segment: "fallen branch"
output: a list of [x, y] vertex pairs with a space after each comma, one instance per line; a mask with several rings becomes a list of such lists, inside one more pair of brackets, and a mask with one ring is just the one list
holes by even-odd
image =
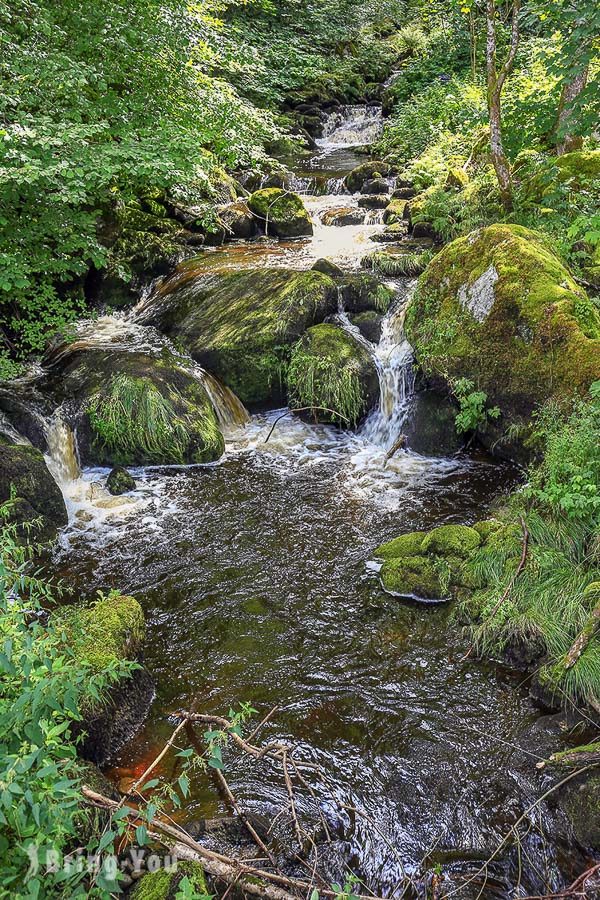
[[402, 434], [394, 443], [390, 449], [386, 452], [385, 461], [389, 461], [395, 454], [398, 450], [403, 449], [406, 447], [407, 440], [406, 435]]
[[564, 665], [564, 669], [568, 670], [574, 666], [600, 627], [600, 604], [598, 604], [591, 613], [588, 620], [568, 651], [565, 658]]
[[293, 409], [290, 409], [275, 419], [264, 442], [264, 444], [268, 442], [278, 422], [290, 415], [301, 412], [305, 412], [320, 411], [329, 413], [343, 420], [348, 424], [350, 424], [350, 420], [345, 416], [337, 411], [329, 408], [318, 406], [310, 406]]
[[571, 885], [563, 890], [558, 892], [542, 895], [529, 895], [522, 900], [562, 900], [560, 898], [579, 897], [583, 900], [591, 896], [587, 892], [587, 888], [586, 883], [588, 879], [597, 873], [600, 873], [600, 863], [594, 865], [579, 875]]
[[[523, 535], [521, 557], [518, 566], [507, 587], [489, 615], [488, 619], [492, 620], [511, 593], [516, 581], [526, 565], [529, 539], [529, 532], [523, 516], [519, 516], [521, 526]], [[475, 639], [462, 659], [464, 660], [468, 658], [475, 648], [476, 641]]]

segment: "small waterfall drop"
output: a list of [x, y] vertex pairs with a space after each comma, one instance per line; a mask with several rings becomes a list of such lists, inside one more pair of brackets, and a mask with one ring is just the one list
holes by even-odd
[[199, 366], [195, 366], [194, 370], [205, 389], [213, 406], [220, 425], [224, 431], [231, 431], [244, 425], [248, 422], [250, 417], [248, 412], [237, 396], [225, 385], [212, 375]]
[[67, 485], [78, 480], [82, 474], [78, 460], [75, 436], [73, 430], [64, 422], [59, 409], [46, 425], [46, 435], [48, 447], [47, 464], [54, 478], [65, 494]]

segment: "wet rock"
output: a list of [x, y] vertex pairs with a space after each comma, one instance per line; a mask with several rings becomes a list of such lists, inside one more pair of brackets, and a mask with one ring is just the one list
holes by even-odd
[[356, 326], [364, 337], [373, 344], [378, 344], [381, 338], [383, 316], [373, 310], [369, 310], [358, 314], [349, 316], [352, 324]]
[[384, 224], [392, 226], [391, 225], [399, 224], [404, 222], [404, 216], [406, 205], [406, 200], [394, 199], [386, 206], [383, 216]]
[[247, 203], [242, 200], [238, 200], [233, 203], [221, 208], [218, 214], [219, 220], [223, 227], [226, 237], [248, 240], [257, 235], [258, 227], [256, 221]]
[[289, 404], [292, 409], [309, 408], [316, 421], [337, 423], [345, 427], [354, 427], [377, 401], [379, 396], [379, 381], [373, 358], [366, 348], [340, 327], [332, 324], [324, 323], [310, 328], [292, 350], [288, 374]]
[[345, 177], [344, 182], [347, 189], [352, 193], [360, 191], [366, 181], [378, 177], [387, 177], [390, 173], [390, 165], [383, 161], [375, 161], [377, 160], [363, 163], [354, 169]]
[[406, 186], [404, 187], [398, 187], [393, 191], [392, 196], [392, 200], [409, 200], [413, 198], [418, 194], [415, 188], [411, 186]]
[[368, 195], [381, 195], [389, 193], [389, 186], [387, 180], [376, 177], [371, 179], [367, 179], [363, 184], [361, 188], [361, 193]]
[[[64, 634], [71, 651], [89, 666], [92, 673], [99, 673], [109, 666], [139, 659], [145, 635], [144, 615], [139, 604], [134, 598], [112, 592], [89, 606], [74, 605], [63, 607], [52, 613], [52, 620]], [[122, 679], [109, 689], [105, 703], [99, 703], [89, 700], [82, 710], [83, 721], [76, 723], [75, 736], [86, 733], [79, 746], [79, 753], [86, 759], [101, 766], [122, 747], [136, 732], [145, 718], [154, 694], [152, 680], [145, 669], [139, 668], [132, 672], [131, 677]]]
[[0, 437], [0, 504], [9, 501], [13, 490], [16, 498], [9, 513], [8, 522], [21, 526], [33, 526], [29, 529], [19, 527], [23, 537], [40, 541], [49, 541], [54, 539], [59, 529], [68, 523], [68, 516], [63, 497], [59, 488], [48, 470], [42, 452], [30, 446], [9, 444], [5, 439]]
[[248, 205], [254, 215], [257, 219], [262, 230], [281, 239], [297, 238], [312, 235], [313, 229], [310, 217], [301, 199], [297, 194], [284, 191], [278, 188], [265, 188], [253, 193], [248, 200]]
[[412, 231], [412, 235], [416, 238], [436, 239], [437, 233], [432, 225], [425, 222], [413, 224]]
[[325, 258], [321, 258], [316, 261], [311, 268], [313, 270], [332, 277], [341, 277], [344, 273], [342, 269], [330, 260]]
[[358, 206], [362, 209], [385, 209], [389, 202], [389, 197], [386, 195], [362, 195], [358, 201]]
[[124, 468], [120, 466], [115, 466], [108, 475], [106, 485], [108, 491], [111, 495], [116, 496], [136, 489], [136, 485], [135, 478]]
[[371, 310], [381, 314], [387, 312], [396, 296], [395, 291], [381, 283], [380, 279], [371, 274], [362, 273], [346, 275], [339, 285], [341, 299], [345, 310], [350, 313], [359, 313]]
[[406, 236], [407, 232], [407, 226], [405, 222], [399, 222], [389, 226], [382, 232], [377, 233], [371, 236], [371, 240], [376, 243], [393, 243], [398, 242]]
[[204, 386], [166, 346], [158, 353], [120, 349], [116, 346], [99, 349], [75, 342], [59, 353], [51, 366], [47, 386], [59, 402], [64, 402], [69, 422], [76, 432], [80, 458], [84, 464], [119, 466], [200, 463], [213, 461], [223, 455], [224, 443], [214, 409]]
[[166, 285], [159, 303], [149, 308], [145, 320], [182, 343], [207, 370], [217, 375], [245, 404], [284, 400], [288, 347], [297, 341], [308, 327], [321, 321], [337, 309], [337, 291], [333, 279], [317, 271], [300, 272], [281, 268], [268, 268], [203, 271], [191, 278], [184, 264], [179, 275]]
[[332, 208], [326, 211], [322, 216], [322, 223], [328, 226], [336, 226], [359, 225], [363, 224], [365, 217], [364, 211], [355, 207], [346, 206]]
[[562, 788], [559, 797], [560, 804], [569, 819], [575, 837], [582, 846], [593, 851], [600, 851], [600, 776], [596, 774], [590, 777], [589, 772], [577, 777]]
[[[600, 377], [600, 313], [569, 273], [535, 233], [519, 226], [493, 225], [451, 243], [435, 257], [421, 279], [406, 316], [406, 335], [415, 349], [418, 360], [430, 374], [431, 386], [445, 392], [458, 377], [472, 380], [487, 396], [487, 405], [500, 408], [500, 418], [489, 423], [479, 438], [496, 454], [519, 459], [527, 458], [533, 412], [551, 398], [564, 403], [566, 398], [586, 394], [590, 384]], [[430, 340], [432, 335], [444, 333], [443, 341]]]

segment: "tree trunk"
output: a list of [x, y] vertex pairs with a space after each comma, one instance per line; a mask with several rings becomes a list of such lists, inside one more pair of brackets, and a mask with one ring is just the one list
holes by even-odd
[[497, 64], [496, 20], [496, 7], [495, 0], [486, 0], [487, 41], [486, 45], [487, 89], [491, 156], [499, 187], [503, 206], [509, 211], [512, 207], [512, 184], [510, 164], [504, 150], [502, 129], [501, 96], [506, 79], [512, 70], [520, 39], [519, 23], [518, 19], [520, 11], [521, 0], [512, 0], [512, 21], [511, 44], [507, 57], [499, 71]]
[[581, 145], [581, 138], [569, 132], [569, 125], [573, 115], [573, 105], [586, 86], [590, 67], [587, 65], [572, 78], [572, 79], [564, 84], [562, 88], [555, 131], [557, 138], [556, 151], [559, 156], [572, 150], [578, 149]]

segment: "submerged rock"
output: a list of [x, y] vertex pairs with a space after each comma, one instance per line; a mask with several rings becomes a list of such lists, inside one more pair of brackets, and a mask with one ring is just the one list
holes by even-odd
[[76, 344], [60, 356], [53, 367], [50, 387], [65, 405], [70, 423], [76, 432], [80, 459], [85, 464], [118, 466], [205, 463], [220, 458], [224, 449], [224, 442], [211, 401], [201, 381], [182, 365], [175, 355], [165, 347], [160, 354], [113, 349], [82, 348]]
[[[145, 636], [145, 621], [141, 606], [134, 598], [112, 592], [89, 606], [74, 605], [62, 607], [52, 614], [52, 620], [61, 631], [70, 650], [79, 659], [90, 667], [91, 673], [99, 673], [107, 667], [138, 660]], [[127, 677], [122, 678], [109, 690], [106, 702], [99, 704], [89, 700], [82, 710], [83, 721], [77, 724], [76, 733], [85, 733], [85, 737], [79, 747], [79, 751], [84, 758], [101, 765], [132, 737], [146, 716], [155, 690], [149, 675], [144, 668], [137, 668]]]
[[133, 477], [126, 469], [121, 466], [115, 466], [108, 475], [106, 485], [108, 492], [112, 495], [116, 496], [136, 489], [136, 483]]
[[324, 323], [310, 328], [299, 342], [293, 348], [288, 372], [289, 404], [292, 409], [309, 408], [315, 419], [321, 422], [333, 422], [348, 427], [355, 426], [377, 401], [379, 396], [379, 386], [377, 372], [373, 359], [366, 348], [345, 331], [336, 325]]
[[307, 328], [321, 321], [337, 309], [337, 292], [332, 278], [317, 271], [300, 272], [281, 268], [233, 269], [214, 270], [188, 276], [184, 268], [179, 279], [174, 279], [164, 290], [159, 302], [148, 310], [146, 320], [182, 343], [201, 364], [220, 378], [245, 403], [261, 403], [284, 398], [289, 347], [300, 338]]
[[10, 501], [14, 491], [14, 498], [6, 521], [18, 525], [23, 536], [38, 541], [47, 541], [55, 539], [58, 529], [68, 524], [68, 516], [62, 493], [49, 471], [41, 452], [28, 445], [14, 445], [6, 442], [0, 436], [0, 505]]
[[544, 245], [541, 238], [532, 231], [513, 225], [493, 225], [453, 242], [435, 257], [420, 280], [406, 317], [406, 332], [424, 372], [433, 386], [447, 392], [458, 378], [467, 378], [487, 395], [487, 405], [500, 407], [500, 419], [489, 423], [481, 438], [495, 453], [518, 458], [526, 453], [525, 442], [530, 434], [532, 413], [546, 402], [585, 394], [592, 382], [600, 377], [600, 313], [562, 264]]
[[310, 217], [299, 195], [277, 188], [265, 188], [253, 193], [248, 200], [248, 206], [258, 220], [262, 229], [268, 234], [273, 234], [281, 239], [295, 238], [313, 235], [313, 227]]

